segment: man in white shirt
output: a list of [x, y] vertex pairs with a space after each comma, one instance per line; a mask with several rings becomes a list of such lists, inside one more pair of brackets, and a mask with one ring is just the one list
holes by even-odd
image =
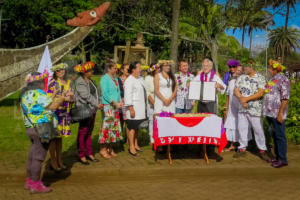
[[[205, 58], [202, 62], [202, 69], [194, 79], [193, 81], [208, 82], [216, 82], [215, 87], [218, 91], [224, 94], [225, 90], [226, 90], [226, 86], [222, 80], [216, 73], [213, 69], [213, 62], [209, 59]], [[217, 97], [216, 95], [215, 101], [207, 101], [199, 100], [198, 103], [197, 112], [200, 113], [212, 113], [217, 114]], [[214, 159], [215, 158], [217, 162], [220, 162], [223, 158], [217, 154], [216, 155], [214, 145], [207, 145], [207, 153], [209, 157]]]
[[[217, 91], [221, 92], [223, 95], [226, 89], [226, 86], [222, 80], [216, 73], [213, 69], [213, 62], [209, 59], [207, 59], [207, 58], [202, 61], [202, 71], [198, 73], [198, 74], [194, 79], [194, 81], [207, 82], [216, 82], [215, 88], [216, 86]], [[216, 101], [206, 101], [200, 100], [198, 103], [197, 112], [200, 113], [212, 113], [217, 114], [217, 98], [216, 96]]]

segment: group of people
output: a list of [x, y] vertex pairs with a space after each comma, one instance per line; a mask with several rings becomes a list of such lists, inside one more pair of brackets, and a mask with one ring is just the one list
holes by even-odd
[[[251, 135], [250, 126], [254, 131], [255, 140], [260, 152], [261, 158], [272, 163], [273, 167], [287, 166], [284, 120], [286, 116], [289, 93], [289, 81], [279, 70], [282, 65], [275, 61], [270, 65], [269, 70], [272, 77], [267, 89], [265, 78], [255, 71], [253, 62], [242, 66], [238, 61], [232, 60], [227, 63], [230, 69], [223, 81], [218, 73], [214, 71], [213, 62], [209, 59], [203, 59], [202, 68], [196, 75], [189, 73], [189, 65], [187, 61], [183, 60], [179, 62], [178, 72], [174, 74], [170, 67], [174, 64], [172, 60], [160, 60], [156, 63], [150, 65], [146, 78], [141, 77], [141, 64], [137, 62], [122, 65], [118, 73], [117, 65], [112, 61], [106, 63], [106, 74], [102, 76], [98, 87], [92, 79], [94, 63], [88, 62], [82, 65], [77, 65], [74, 69], [78, 76], [74, 82], [68, 79], [67, 72], [67, 65], [62, 63], [52, 67], [53, 76], [47, 88], [43, 79], [49, 77], [47, 73], [42, 74], [37, 72], [31, 73], [26, 77], [27, 85], [21, 92], [21, 106], [27, 134], [31, 141], [27, 165], [27, 177], [24, 189], [30, 189], [32, 193], [48, 192], [52, 190], [40, 181], [41, 166], [49, 148], [51, 168], [55, 171], [66, 169], [62, 159], [62, 138], [70, 136], [71, 131], [70, 126], [74, 106], [88, 112], [88, 116], [80, 118], [77, 141], [79, 161], [86, 166], [93, 162], [100, 162], [94, 156], [92, 146], [92, 135], [97, 111], [102, 110], [103, 119], [99, 137], [100, 149], [99, 153], [103, 158], [108, 159], [117, 156], [113, 144], [126, 138], [129, 146], [128, 153], [133, 156], [138, 156], [138, 152], [143, 152], [138, 143], [138, 134], [141, 127], [149, 127], [150, 143], [154, 144], [153, 135], [153, 117], [154, 113], [168, 112], [173, 113], [190, 113], [196, 104], [195, 100], [189, 100], [189, 89], [191, 81], [216, 82], [215, 86], [217, 91], [227, 95], [225, 118], [225, 126], [228, 140], [232, 143], [228, 150], [237, 149], [236, 143], [239, 143], [238, 149], [234, 157], [246, 156], [246, 148]], [[265, 153], [266, 149], [265, 138], [262, 123], [262, 114], [266, 116], [273, 134], [276, 158], [272, 159]], [[197, 101], [197, 113], [212, 113], [217, 114], [218, 106], [217, 96], [215, 101]], [[54, 126], [56, 134], [50, 138], [39, 130], [46, 123]], [[214, 152], [214, 145], [207, 145], [208, 156], [216, 156], [217, 161], [221, 161], [222, 157]], [[262, 101], [265, 94], [265, 102]]]
[[[239, 61], [234, 60], [230, 60], [227, 64], [231, 70], [226, 75], [224, 81], [228, 84], [225, 117], [225, 125], [227, 138], [231, 143], [230, 147], [227, 149], [228, 151], [238, 149], [234, 155], [235, 158], [243, 157], [246, 156], [246, 149], [248, 145], [248, 141], [252, 139], [252, 135], [251, 130], [253, 129], [255, 141], [258, 148], [260, 157], [271, 164], [274, 168], [280, 168], [288, 165], [287, 156], [287, 143], [285, 133], [285, 121], [287, 114], [289, 94], [290, 94], [290, 84], [288, 78], [282, 73], [285, 67], [278, 61], [271, 60], [268, 69], [269, 75], [271, 76], [270, 81], [266, 84], [266, 78], [255, 70], [255, 63], [251, 60], [242, 67]], [[275, 157], [267, 154], [267, 148], [263, 124], [263, 116], [265, 116], [269, 125], [269, 131], [273, 138], [274, 142], [274, 147]]]

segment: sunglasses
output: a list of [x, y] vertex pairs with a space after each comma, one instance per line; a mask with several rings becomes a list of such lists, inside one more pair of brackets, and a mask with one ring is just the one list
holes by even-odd
[[236, 66], [229, 66], [229, 68], [236, 68]]

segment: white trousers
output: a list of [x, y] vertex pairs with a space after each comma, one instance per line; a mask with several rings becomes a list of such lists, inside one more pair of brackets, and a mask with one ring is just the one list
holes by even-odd
[[147, 107], [148, 111], [147, 109], [149, 121], [149, 130], [150, 142], [153, 143], [154, 143], [153, 134], [153, 118], [154, 112], [153, 108], [152, 108], [148, 105]]
[[261, 150], [267, 150], [266, 145], [264, 132], [262, 123], [262, 119], [261, 117], [251, 116], [250, 114], [246, 113], [238, 113], [238, 126], [239, 138], [239, 142], [240, 144], [239, 149], [246, 149], [247, 145], [248, 146], [249, 129], [250, 125], [252, 127], [254, 131], [254, 135], [257, 147]]

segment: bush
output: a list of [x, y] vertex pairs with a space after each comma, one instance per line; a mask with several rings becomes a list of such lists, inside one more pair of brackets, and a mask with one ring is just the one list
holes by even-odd
[[291, 84], [291, 88], [290, 95], [288, 115], [286, 121], [286, 134], [288, 139], [296, 143], [296, 144], [300, 144], [300, 121], [299, 123], [300, 117], [300, 96], [297, 95], [300, 94], [300, 82], [294, 82], [292, 79]]

